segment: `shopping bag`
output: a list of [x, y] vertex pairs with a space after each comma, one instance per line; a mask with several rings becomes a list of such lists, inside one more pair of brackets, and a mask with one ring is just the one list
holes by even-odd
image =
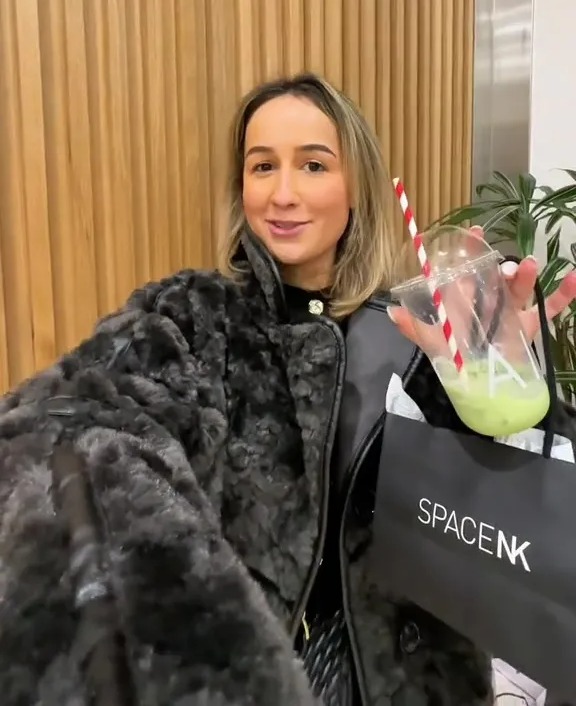
[[371, 568], [374, 578], [394, 593], [414, 603], [476, 643], [481, 648], [511, 664], [566, 701], [576, 704], [576, 464], [550, 457], [558, 408], [541, 292], [539, 299], [549, 389], [553, 395], [551, 410], [544, 423], [545, 441], [540, 453], [514, 448], [474, 434], [436, 427], [392, 413], [385, 414], [374, 514]]

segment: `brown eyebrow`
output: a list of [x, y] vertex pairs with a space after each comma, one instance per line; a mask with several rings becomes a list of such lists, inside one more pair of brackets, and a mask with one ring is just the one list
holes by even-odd
[[[299, 151], [308, 152], [323, 152], [336, 157], [336, 154], [328, 147], [320, 143], [311, 143], [303, 145], [298, 148]], [[253, 154], [269, 154], [274, 151], [270, 147], [257, 145], [249, 149], [246, 154], [245, 158]]]

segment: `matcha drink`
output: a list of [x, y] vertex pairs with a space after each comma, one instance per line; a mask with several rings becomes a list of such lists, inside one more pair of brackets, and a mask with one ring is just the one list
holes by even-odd
[[492, 373], [487, 362], [478, 361], [468, 366], [466, 373], [467, 381], [461, 380], [443, 381], [444, 387], [457, 413], [466, 426], [478, 433], [489, 436], [505, 436], [522, 431], [535, 425], [546, 415], [550, 403], [547, 385], [543, 379], [535, 379], [531, 369], [517, 369], [518, 375], [526, 382], [523, 387], [515, 378], [508, 378], [499, 382], [491, 394], [489, 377]]
[[458, 415], [464, 424], [478, 433], [488, 436], [506, 436], [534, 427], [545, 417], [550, 405], [549, 393], [546, 381], [533, 354], [500, 269], [501, 256], [482, 238], [469, 231], [447, 227], [441, 227], [420, 237], [426, 254], [427, 271], [391, 289], [393, 297], [412, 314], [415, 337], [419, 346], [428, 356]]

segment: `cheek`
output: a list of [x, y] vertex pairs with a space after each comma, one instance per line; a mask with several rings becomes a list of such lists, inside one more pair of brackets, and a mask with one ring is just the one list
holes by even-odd
[[242, 196], [243, 208], [247, 217], [248, 218], [257, 216], [259, 212], [266, 208], [267, 202], [267, 198], [262, 189], [260, 189], [252, 183], [249, 182], [244, 184]]
[[350, 201], [348, 191], [348, 187], [344, 179], [339, 177], [331, 179], [329, 183], [323, 184], [321, 189], [316, 192], [315, 202], [318, 207], [328, 212], [348, 212], [350, 207]]
[[349, 218], [350, 206], [350, 201], [346, 184], [336, 183], [329, 189], [325, 190], [321, 196], [317, 201], [317, 207], [323, 211], [327, 222], [333, 225], [334, 228], [344, 230]]

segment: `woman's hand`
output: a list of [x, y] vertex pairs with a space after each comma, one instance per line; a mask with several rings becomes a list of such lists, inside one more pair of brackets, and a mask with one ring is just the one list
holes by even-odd
[[[535, 304], [527, 307], [533, 300], [534, 289], [538, 273], [538, 265], [536, 259], [532, 257], [527, 257], [518, 264], [509, 261], [502, 264], [501, 269], [503, 275], [508, 284], [513, 303], [518, 313], [526, 336], [529, 342], [533, 341], [540, 329], [538, 310]], [[576, 272], [570, 272], [563, 279], [556, 291], [546, 299], [546, 316], [549, 321], [566, 309], [570, 304], [576, 300]], [[403, 307], [391, 307], [388, 312], [403, 334], [414, 343], [420, 346], [418, 331], [420, 327], [415, 326], [412, 315]], [[470, 229], [474, 234], [484, 236], [482, 229], [477, 227]]]

